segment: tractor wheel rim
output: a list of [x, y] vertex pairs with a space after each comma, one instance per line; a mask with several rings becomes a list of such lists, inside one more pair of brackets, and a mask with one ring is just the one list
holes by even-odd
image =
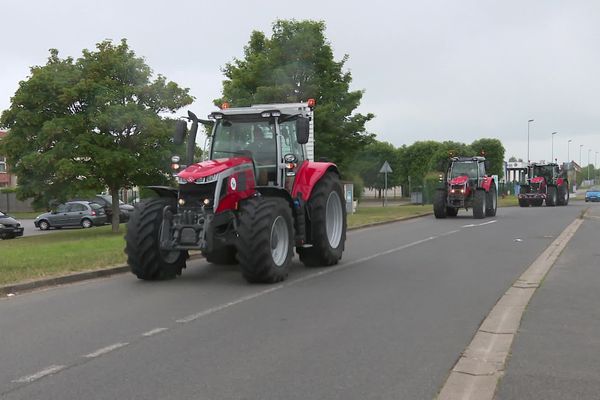
[[329, 243], [332, 248], [337, 248], [341, 240], [343, 228], [343, 212], [340, 198], [337, 192], [333, 191], [329, 195], [326, 205], [326, 230]]
[[271, 253], [273, 261], [277, 266], [282, 266], [286, 260], [289, 246], [289, 236], [288, 227], [283, 217], [282, 216], [278, 216], [273, 222], [271, 229], [270, 241]]

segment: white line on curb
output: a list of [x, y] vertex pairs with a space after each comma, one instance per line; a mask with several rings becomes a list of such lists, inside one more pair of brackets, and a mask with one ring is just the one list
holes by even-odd
[[128, 345], [130, 343], [124, 342], [122, 343], [116, 343], [100, 349], [92, 353], [90, 353], [82, 357], [89, 358], [94, 358], [105, 354]]
[[34, 374], [22, 377], [12, 381], [14, 383], [30, 383], [34, 381], [38, 380], [44, 377], [55, 373], [65, 368], [65, 366], [61, 365], [53, 365], [40, 371]]

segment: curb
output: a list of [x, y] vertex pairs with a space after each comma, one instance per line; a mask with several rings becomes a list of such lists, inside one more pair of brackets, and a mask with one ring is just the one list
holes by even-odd
[[[105, 268], [89, 271], [81, 272], [60, 276], [49, 278], [45, 278], [28, 282], [0, 286], [0, 298], [5, 297], [12, 296], [16, 294], [42, 288], [67, 284], [119, 274], [129, 272], [130, 269], [128, 265], [119, 265], [113, 267]], [[349, 231], [372, 227], [382, 225], [419, 218], [425, 216], [432, 215], [434, 212], [427, 212], [423, 214], [398, 218], [391, 220], [381, 221], [366, 224], [346, 229]], [[190, 255], [190, 260], [205, 258], [199, 253]]]

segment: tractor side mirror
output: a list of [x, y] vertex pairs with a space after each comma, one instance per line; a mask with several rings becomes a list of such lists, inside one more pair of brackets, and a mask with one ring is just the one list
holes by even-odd
[[173, 139], [175, 145], [181, 145], [187, 132], [187, 124], [186, 122], [182, 120], [178, 120], [176, 123]]
[[310, 122], [309, 118], [301, 117], [296, 118], [296, 126], [297, 142], [300, 144], [305, 144], [309, 141], [310, 127]]

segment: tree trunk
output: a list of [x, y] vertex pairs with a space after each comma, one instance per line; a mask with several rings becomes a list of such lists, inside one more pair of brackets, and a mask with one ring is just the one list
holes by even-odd
[[119, 233], [119, 221], [120, 215], [119, 202], [119, 198], [118, 194], [119, 190], [118, 188], [110, 188], [110, 192], [112, 200], [112, 222], [111, 220], [112, 228], [112, 233]]

